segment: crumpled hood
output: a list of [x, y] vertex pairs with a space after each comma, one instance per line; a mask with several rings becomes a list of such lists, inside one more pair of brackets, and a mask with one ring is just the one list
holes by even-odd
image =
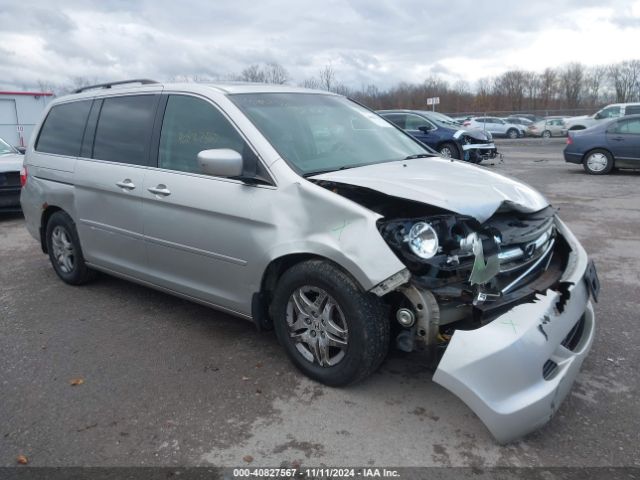
[[505, 203], [517, 211], [528, 212], [536, 212], [548, 206], [547, 200], [533, 188], [519, 181], [469, 163], [437, 157], [431, 157], [377, 164], [320, 174], [309, 178], [365, 187], [392, 196], [420, 202], [461, 214], [471, 216], [482, 222], [488, 219]]
[[488, 143], [492, 141], [492, 137], [490, 133], [479, 129], [462, 129], [463, 134], [473, 138], [477, 140], [483, 141]]
[[0, 156], [0, 172], [20, 171], [23, 165], [23, 160], [24, 156], [20, 154], [4, 154]]

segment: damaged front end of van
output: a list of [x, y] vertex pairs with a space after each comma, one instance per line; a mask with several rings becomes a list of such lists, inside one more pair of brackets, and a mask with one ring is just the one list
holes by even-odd
[[397, 162], [315, 176], [313, 181], [380, 214], [378, 229], [388, 246], [407, 267], [370, 290], [390, 304], [395, 320], [395, 345], [403, 351], [423, 350], [429, 355], [435, 368], [433, 380], [457, 395], [475, 412], [499, 442], [505, 443], [521, 437], [548, 422], [567, 394], [593, 341], [595, 320], [591, 299], [597, 300], [599, 285], [594, 265], [575, 237], [541, 195], [523, 183], [470, 166], [438, 159], [419, 159], [408, 162]]

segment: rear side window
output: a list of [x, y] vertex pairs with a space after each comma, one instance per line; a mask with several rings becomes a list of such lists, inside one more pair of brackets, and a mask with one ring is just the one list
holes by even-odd
[[632, 106], [627, 106], [625, 109], [625, 115], [629, 115], [640, 114], [640, 105], [634, 105]]
[[67, 103], [53, 106], [49, 112], [41, 129], [35, 147], [36, 151], [47, 153], [71, 156], [78, 156], [79, 154], [86, 122], [92, 102], [91, 100], [82, 101]]
[[129, 96], [105, 98], [100, 113], [96, 130], [93, 151], [93, 158], [103, 160], [136, 165], [146, 165], [148, 161], [148, 145], [152, 130], [158, 96], [153, 95]]

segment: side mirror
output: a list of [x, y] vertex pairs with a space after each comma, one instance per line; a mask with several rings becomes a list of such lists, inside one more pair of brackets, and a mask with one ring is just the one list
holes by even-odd
[[418, 127], [418, 130], [423, 132], [424, 133], [428, 133], [433, 129], [428, 125], [423, 125]]
[[209, 175], [223, 177], [234, 177], [241, 176], [243, 172], [243, 160], [241, 154], [234, 150], [230, 149], [210, 149], [199, 152], [197, 156], [197, 160], [202, 173]]
[[23, 155], [24, 155], [26, 151], [26, 147], [20, 146], [16, 147], [15, 147], [18, 152]]
[[599, 112], [598, 112], [594, 115], [594, 119], [602, 119], [603, 117], [601, 113]]

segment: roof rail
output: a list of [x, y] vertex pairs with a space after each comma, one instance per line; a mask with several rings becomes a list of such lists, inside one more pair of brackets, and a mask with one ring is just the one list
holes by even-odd
[[96, 89], [108, 89], [113, 87], [111, 86], [121, 85], [125, 84], [138, 83], [142, 85], [153, 84], [160, 83], [154, 80], [146, 79], [131, 79], [133, 80], [128, 80], [112, 82], [105, 83], [86, 86], [77, 89], [72, 92], [75, 93], [80, 93], [87, 90]]

